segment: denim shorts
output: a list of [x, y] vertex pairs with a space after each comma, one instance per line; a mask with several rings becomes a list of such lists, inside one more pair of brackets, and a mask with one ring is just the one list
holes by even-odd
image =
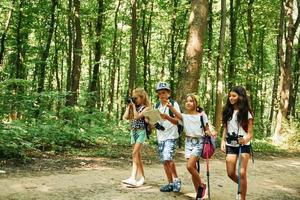
[[192, 156], [198, 157], [200, 158], [202, 153], [203, 147], [203, 138], [201, 137], [198, 138], [186, 137], [185, 144], [185, 158], [190, 158]]
[[131, 133], [131, 144], [139, 143], [143, 144], [145, 142], [146, 136], [146, 130], [144, 129], [140, 129], [142, 130], [132, 130]]
[[160, 162], [163, 163], [166, 161], [170, 161], [173, 160], [173, 157], [175, 153], [176, 145], [176, 139], [166, 139], [168, 140], [158, 142], [158, 151], [160, 159]]

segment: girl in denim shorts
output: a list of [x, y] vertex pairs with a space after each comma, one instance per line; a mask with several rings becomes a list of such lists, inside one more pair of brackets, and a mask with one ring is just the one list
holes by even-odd
[[[190, 173], [192, 177], [192, 181], [194, 185], [195, 190], [197, 194], [196, 199], [202, 199], [205, 195], [206, 185], [202, 182], [197, 169], [196, 164], [200, 157], [202, 152], [203, 146], [203, 139], [204, 135], [211, 135], [209, 129], [208, 118], [206, 114], [201, 110], [203, 110], [200, 106], [200, 100], [199, 96], [193, 94], [187, 95], [185, 106], [187, 113], [183, 114], [177, 113], [170, 103], [168, 106], [171, 110], [183, 123], [186, 135], [185, 146], [185, 156], [187, 159], [187, 169]], [[205, 127], [201, 127], [201, 123], [200, 119], [202, 115]]]
[[[145, 141], [146, 135], [146, 129], [144, 117], [143, 113], [151, 108], [149, 99], [147, 93], [142, 89], [138, 88], [133, 91], [133, 97], [129, 98], [127, 107], [122, 119], [131, 120], [131, 143], [133, 146], [133, 153], [132, 151], [133, 158], [132, 171], [131, 175], [128, 179], [122, 180], [122, 184], [123, 183], [132, 187], [137, 187], [143, 185], [145, 180], [144, 170], [143, 166], [141, 153], [142, 147]], [[140, 178], [137, 182], [136, 178], [139, 176]]]

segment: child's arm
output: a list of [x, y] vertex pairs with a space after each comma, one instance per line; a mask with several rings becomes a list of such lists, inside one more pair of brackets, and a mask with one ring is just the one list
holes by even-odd
[[222, 136], [221, 147], [221, 149], [224, 153], [226, 150], [226, 142], [227, 128], [225, 125], [224, 128]]
[[122, 120], [128, 120], [129, 118], [129, 113], [130, 107], [133, 105], [129, 104], [128, 105], [126, 108], [125, 113], [124, 113], [122, 118], [124, 119]]
[[143, 111], [139, 113], [136, 111], [136, 107], [134, 103], [133, 105], [134, 119], [136, 120], [140, 119], [144, 117], [144, 112], [150, 110], [150, 107], [146, 107], [142, 110]]
[[[177, 125], [178, 124], [179, 120], [176, 116], [174, 118], [168, 115], [163, 113], [162, 115], [161, 113], [161, 116], [162, 118], [167, 120], [171, 122], [172, 124]], [[173, 110], [172, 112], [174, 113]]]
[[210, 136], [212, 135], [211, 130], [210, 132], [209, 124], [207, 123], [204, 128], [205, 135]]
[[167, 105], [171, 111], [175, 116], [177, 119], [176, 118], [178, 124], [178, 119], [181, 120], [182, 120], [182, 115], [179, 111], [178, 113], [177, 111], [172, 105], [169, 101], [167, 104]]
[[239, 143], [243, 145], [247, 144], [253, 137], [253, 120], [252, 118], [248, 120], [248, 132], [246, 137], [245, 138], [241, 138], [239, 139]]

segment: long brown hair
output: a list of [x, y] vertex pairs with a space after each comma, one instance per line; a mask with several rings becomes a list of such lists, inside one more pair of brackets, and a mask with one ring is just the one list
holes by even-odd
[[[141, 105], [145, 106], [146, 107], [151, 107], [151, 103], [149, 99], [149, 97], [146, 91], [142, 88], [137, 88], [135, 89], [134, 89], [132, 93], [133, 93], [133, 95], [139, 96], [141, 99], [142, 100]], [[129, 117], [127, 118], [131, 119], [135, 118], [134, 117], [132, 108], [134, 107], [130, 106], [129, 113]]]

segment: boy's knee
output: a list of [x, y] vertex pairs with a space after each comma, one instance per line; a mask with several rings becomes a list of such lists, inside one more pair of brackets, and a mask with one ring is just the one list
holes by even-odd
[[166, 160], [165, 162], [164, 160], [164, 165], [168, 167], [172, 166], [171, 165], [171, 161], [170, 160]]

